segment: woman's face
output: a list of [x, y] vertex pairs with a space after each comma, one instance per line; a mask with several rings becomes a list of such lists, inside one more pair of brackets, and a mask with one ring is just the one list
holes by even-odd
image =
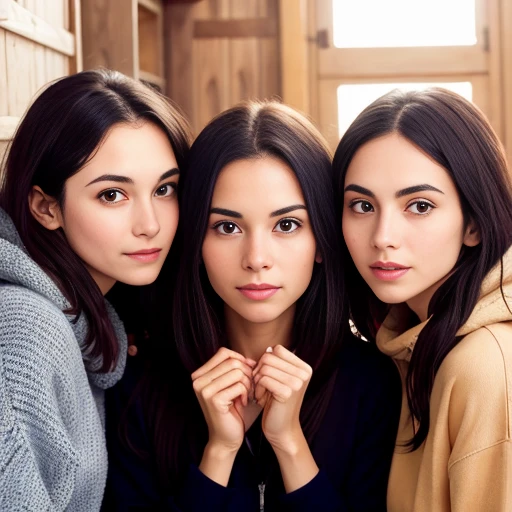
[[179, 175], [175, 157], [168, 139], [164, 132], [154, 124], [147, 122], [137, 126], [121, 124], [114, 127], [89, 162], [77, 173], [66, 181], [64, 205], [60, 215], [60, 224], [71, 247], [82, 260], [103, 293], [107, 292], [117, 280], [134, 286], [152, 283], [158, 275], [172, 243], [178, 223], [178, 205], [176, 191]]
[[301, 188], [295, 174], [284, 162], [272, 157], [263, 157], [232, 162], [222, 170], [215, 185], [211, 206], [208, 226], [202, 248], [202, 256], [211, 285], [230, 311], [244, 320], [255, 323], [272, 322], [285, 314], [293, 316], [296, 302], [305, 291], [310, 283], [316, 255], [316, 245]]
[[356, 153], [348, 168], [344, 185], [343, 232], [346, 243], [357, 269], [379, 299], [390, 304], [406, 302], [422, 321], [426, 319], [429, 301], [434, 293], [454, 268], [463, 244], [473, 246], [479, 242], [478, 234], [470, 225], [465, 228], [463, 214], [457, 191], [453, 182], [447, 171], [406, 139], [394, 133], [373, 140], [362, 146]]

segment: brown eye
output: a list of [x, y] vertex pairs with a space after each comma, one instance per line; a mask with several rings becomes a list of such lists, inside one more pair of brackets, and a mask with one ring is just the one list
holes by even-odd
[[274, 230], [278, 232], [285, 233], [290, 233], [294, 231], [299, 228], [301, 224], [297, 221], [292, 219], [284, 219], [280, 221], [279, 221]]
[[233, 234], [241, 232], [237, 225], [235, 223], [229, 222], [223, 222], [217, 225], [213, 228], [216, 230], [220, 233], [225, 235], [229, 234]]
[[358, 200], [360, 201], [355, 201], [350, 204], [349, 207], [356, 213], [362, 214], [372, 212], [373, 210], [373, 206], [370, 202], [362, 200]]
[[414, 202], [413, 203], [409, 205], [407, 209], [412, 213], [416, 215], [426, 215], [430, 213], [435, 207], [435, 206], [430, 203], [426, 201], [420, 201], [422, 200]]
[[423, 213], [427, 212], [430, 206], [428, 203], [424, 202], [420, 202], [418, 203], [417, 204], [417, 209], [419, 213]]
[[103, 194], [104, 199], [108, 202], [114, 202], [116, 201], [118, 192], [113, 190], [112, 191], [108, 191]]
[[286, 232], [290, 231], [293, 227], [293, 225], [291, 221], [287, 220], [283, 221], [282, 220], [279, 224], [281, 231]]
[[171, 184], [165, 184], [160, 187], [156, 190], [155, 195], [160, 197], [171, 196], [173, 192], [175, 187]]

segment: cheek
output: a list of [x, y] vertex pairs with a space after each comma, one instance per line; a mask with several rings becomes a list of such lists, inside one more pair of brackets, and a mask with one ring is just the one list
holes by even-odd
[[364, 243], [365, 237], [364, 230], [362, 230], [362, 226], [360, 226], [356, 229], [355, 223], [354, 223], [349, 219], [344, 218], [342, 224], [342, 231], [344, 239], [350, 254], [353, 259], [356, 260], [359, 254], [359, 247]]
[[64, 232], [73, 250], [83, 257], [81, 253], [93, 250], [97, 253], [103, 252], [105, 248], [112, 245], [121, 231], [119, 219], [110, 212], [102, 212], [95, 209], [88, 209], [77, 204], [65, 209], [65, 221]]

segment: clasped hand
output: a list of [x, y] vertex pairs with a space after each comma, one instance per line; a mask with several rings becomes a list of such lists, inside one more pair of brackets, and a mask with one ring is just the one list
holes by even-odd
[[230, 452], [237, 452], [243, 441], [245, 433], [244, 409], [254, 401], [263, 409], [262, 428], [265, 436], [274, 449], [292, 453], [302, 435], [299, 416], [305, 392], [312, 376], [312, 370], [310, 366], [284, 347], [278, 345], [272, 349], [268, 348], [258, 362], [254, 361], [226, 348], [222, 348], [204, 365], [192, 374], [193, 386], [209, 429], [209, 444]]

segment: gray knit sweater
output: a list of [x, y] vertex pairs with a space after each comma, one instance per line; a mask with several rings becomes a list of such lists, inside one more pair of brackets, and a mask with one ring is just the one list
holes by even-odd
[[107, 458], [104, 430], [104, 391], [119, 380], [124, 370], [126, 355], [126, 336], [121, 322], [111, 306], [106, 304], [120, 344], [120, 359], [115, 371], [107, 374], [91, 373], [86, 368], [96, 368], [99, 361], [84, 361], [81, 348], [86, 335], [87, 324], [83, 314], [75, 324], [62, 311], [68, 307], [68, 303], [54, 283], [27, 254], [9, 217], [0, 209], [0, 511], [96, 511], [100, 509], [107, 473]]

